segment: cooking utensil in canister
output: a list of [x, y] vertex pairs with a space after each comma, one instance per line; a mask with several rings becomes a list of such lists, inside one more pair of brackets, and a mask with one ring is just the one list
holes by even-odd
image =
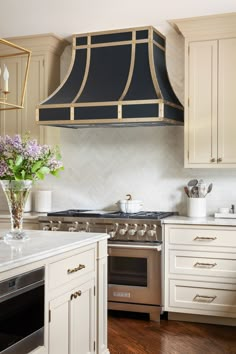
[[198, 180], [197, 179], [193, 179], [189, 181], [187, 185], [189, 187], [193, 187], [197, 185], [198, 184]]
[[207, 194], [206, 192], [205, 196], [211, 192], [213, 187], [213, 185], [211, 182], [207, 189]]
[[187, 196], [190, 197], [190, 193], [189, 190], [187, 186], [184, 186], [184, 190]]

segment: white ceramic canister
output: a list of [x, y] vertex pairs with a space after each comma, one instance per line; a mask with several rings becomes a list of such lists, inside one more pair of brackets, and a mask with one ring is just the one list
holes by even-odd
[[25, 204], [24, 211], [25, 212], [31, 212], [32, 208], [32, 195], [31, 191], [30, 191], [27, 199]]
[[205, 217], [206, 215], [206, 198], [188, 198], [187, 201], [187, 216], [192, 217]]
[[35, 191], [35, 197], [34, 210], [37, 212], [50, 212], [52, 208], [52, 191], [46, 190], [37, 190], [39, 191]]

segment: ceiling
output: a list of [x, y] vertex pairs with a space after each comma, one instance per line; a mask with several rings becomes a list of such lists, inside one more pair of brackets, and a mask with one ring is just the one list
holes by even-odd
[[232, 12], [236, 11], [236, 0], [180, 0], [176, 1], [170, 0], [147, 0], [143, 1], [131, 0], [61, 0], [8, 0], [1, 3], [0, 22], [0, 37], [4, 38], [9, 37], [45, 33], [53, 33], [61, 37], [70, 38], [72, 34], [87, 32], [147, 25], [151, 25], [161, 28], [168, 25], [166, 20], [171, 19], [199, 16], [222, 13]]

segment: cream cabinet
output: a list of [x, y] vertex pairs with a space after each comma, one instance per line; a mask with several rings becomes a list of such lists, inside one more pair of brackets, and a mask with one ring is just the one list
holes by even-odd
[[183, 35], [185, 38], [185, 167], [194, 168], [223, 168], [236, 167], [236, 142], [235, 135], [236, 127], [235, 112], [234, 108], [236, 96], [236, 24], [236, 13], [230, 14], [175, 20], [171, 21]]
[[95, 285], [94, 279], [80, 284], [75, 288], [68, 292], [51, 301], [49, 307], [51, 311], [49, 329], [49, 354], [64, 354], [68, 353], [73, 354], [95, 353], [95, 295], [94, 291]]
[[48, 308], [49, 312], [48, 337], [48, 354], [83, 354], [87, 353], [108, 354], [107, 343], [107, 280], [106, 276], [107, 272], [107, 241], [103, 240], [98, 243], [83, 247], [78, 252], [66, 257], [59, 257], [50, 262], [47, 269], [48, 289]]
[[[221, 318], [218, 322], [227, 324], [227, 320], [232, 321], [236, 325], [236, 228], [232, 227], [222, 227], [194, 225], [171, 225], [165, 225], [164, 231], [165, 245], [165, 310], [171, 313], [198, 315], [210, 317]], [[207, 320], [214, 323], [214, 320]]]
[[[36, 123], [35, 113], [36, 105], [51, 94], [58, 86], [60, 82], [60, 56], [68, 42], [59, 38], [52, 34], [41, 35], [9, 38], [9, 40], [14, 43], [32, 51], [24, 105], [24, 108], [19, 110], [3, 111], [0, 112], [1, 123], [0, 130], [1, 135], [10, 134], [8, 135], [23, 134], [28, 131], [32, 137], [37, 139], [41, 143], [55, 144], [59, 142], [59, 128], [43, 127], [39, 127]], [[7, 65], [10, 74], [9, 83], [9, 100], [15, 97], [17, 93], [21, 88], [21, 80], [24, 67], [26, 63], [24, 58], [7, 58], [0, 63]]]

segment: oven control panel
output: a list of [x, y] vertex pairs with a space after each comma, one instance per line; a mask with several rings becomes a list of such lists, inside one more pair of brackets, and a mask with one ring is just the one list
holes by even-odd
[[43, 217], [39, 220], [40, 224], [40, 229], [50, 231], [58, 231], [81, 232], [88, 232], [107, 233], [110, 237], [110, 241], [115, 240], [133, 241], [146, 242], [153, 242], [157, 241], [161, 242], [162, 240], [161, 222], [157, 220], [134, 220], [116, 219], [114, 220], [108, 219], [82, 218], [67, 218], [53, 217], [48, 219], [47, 217]]

